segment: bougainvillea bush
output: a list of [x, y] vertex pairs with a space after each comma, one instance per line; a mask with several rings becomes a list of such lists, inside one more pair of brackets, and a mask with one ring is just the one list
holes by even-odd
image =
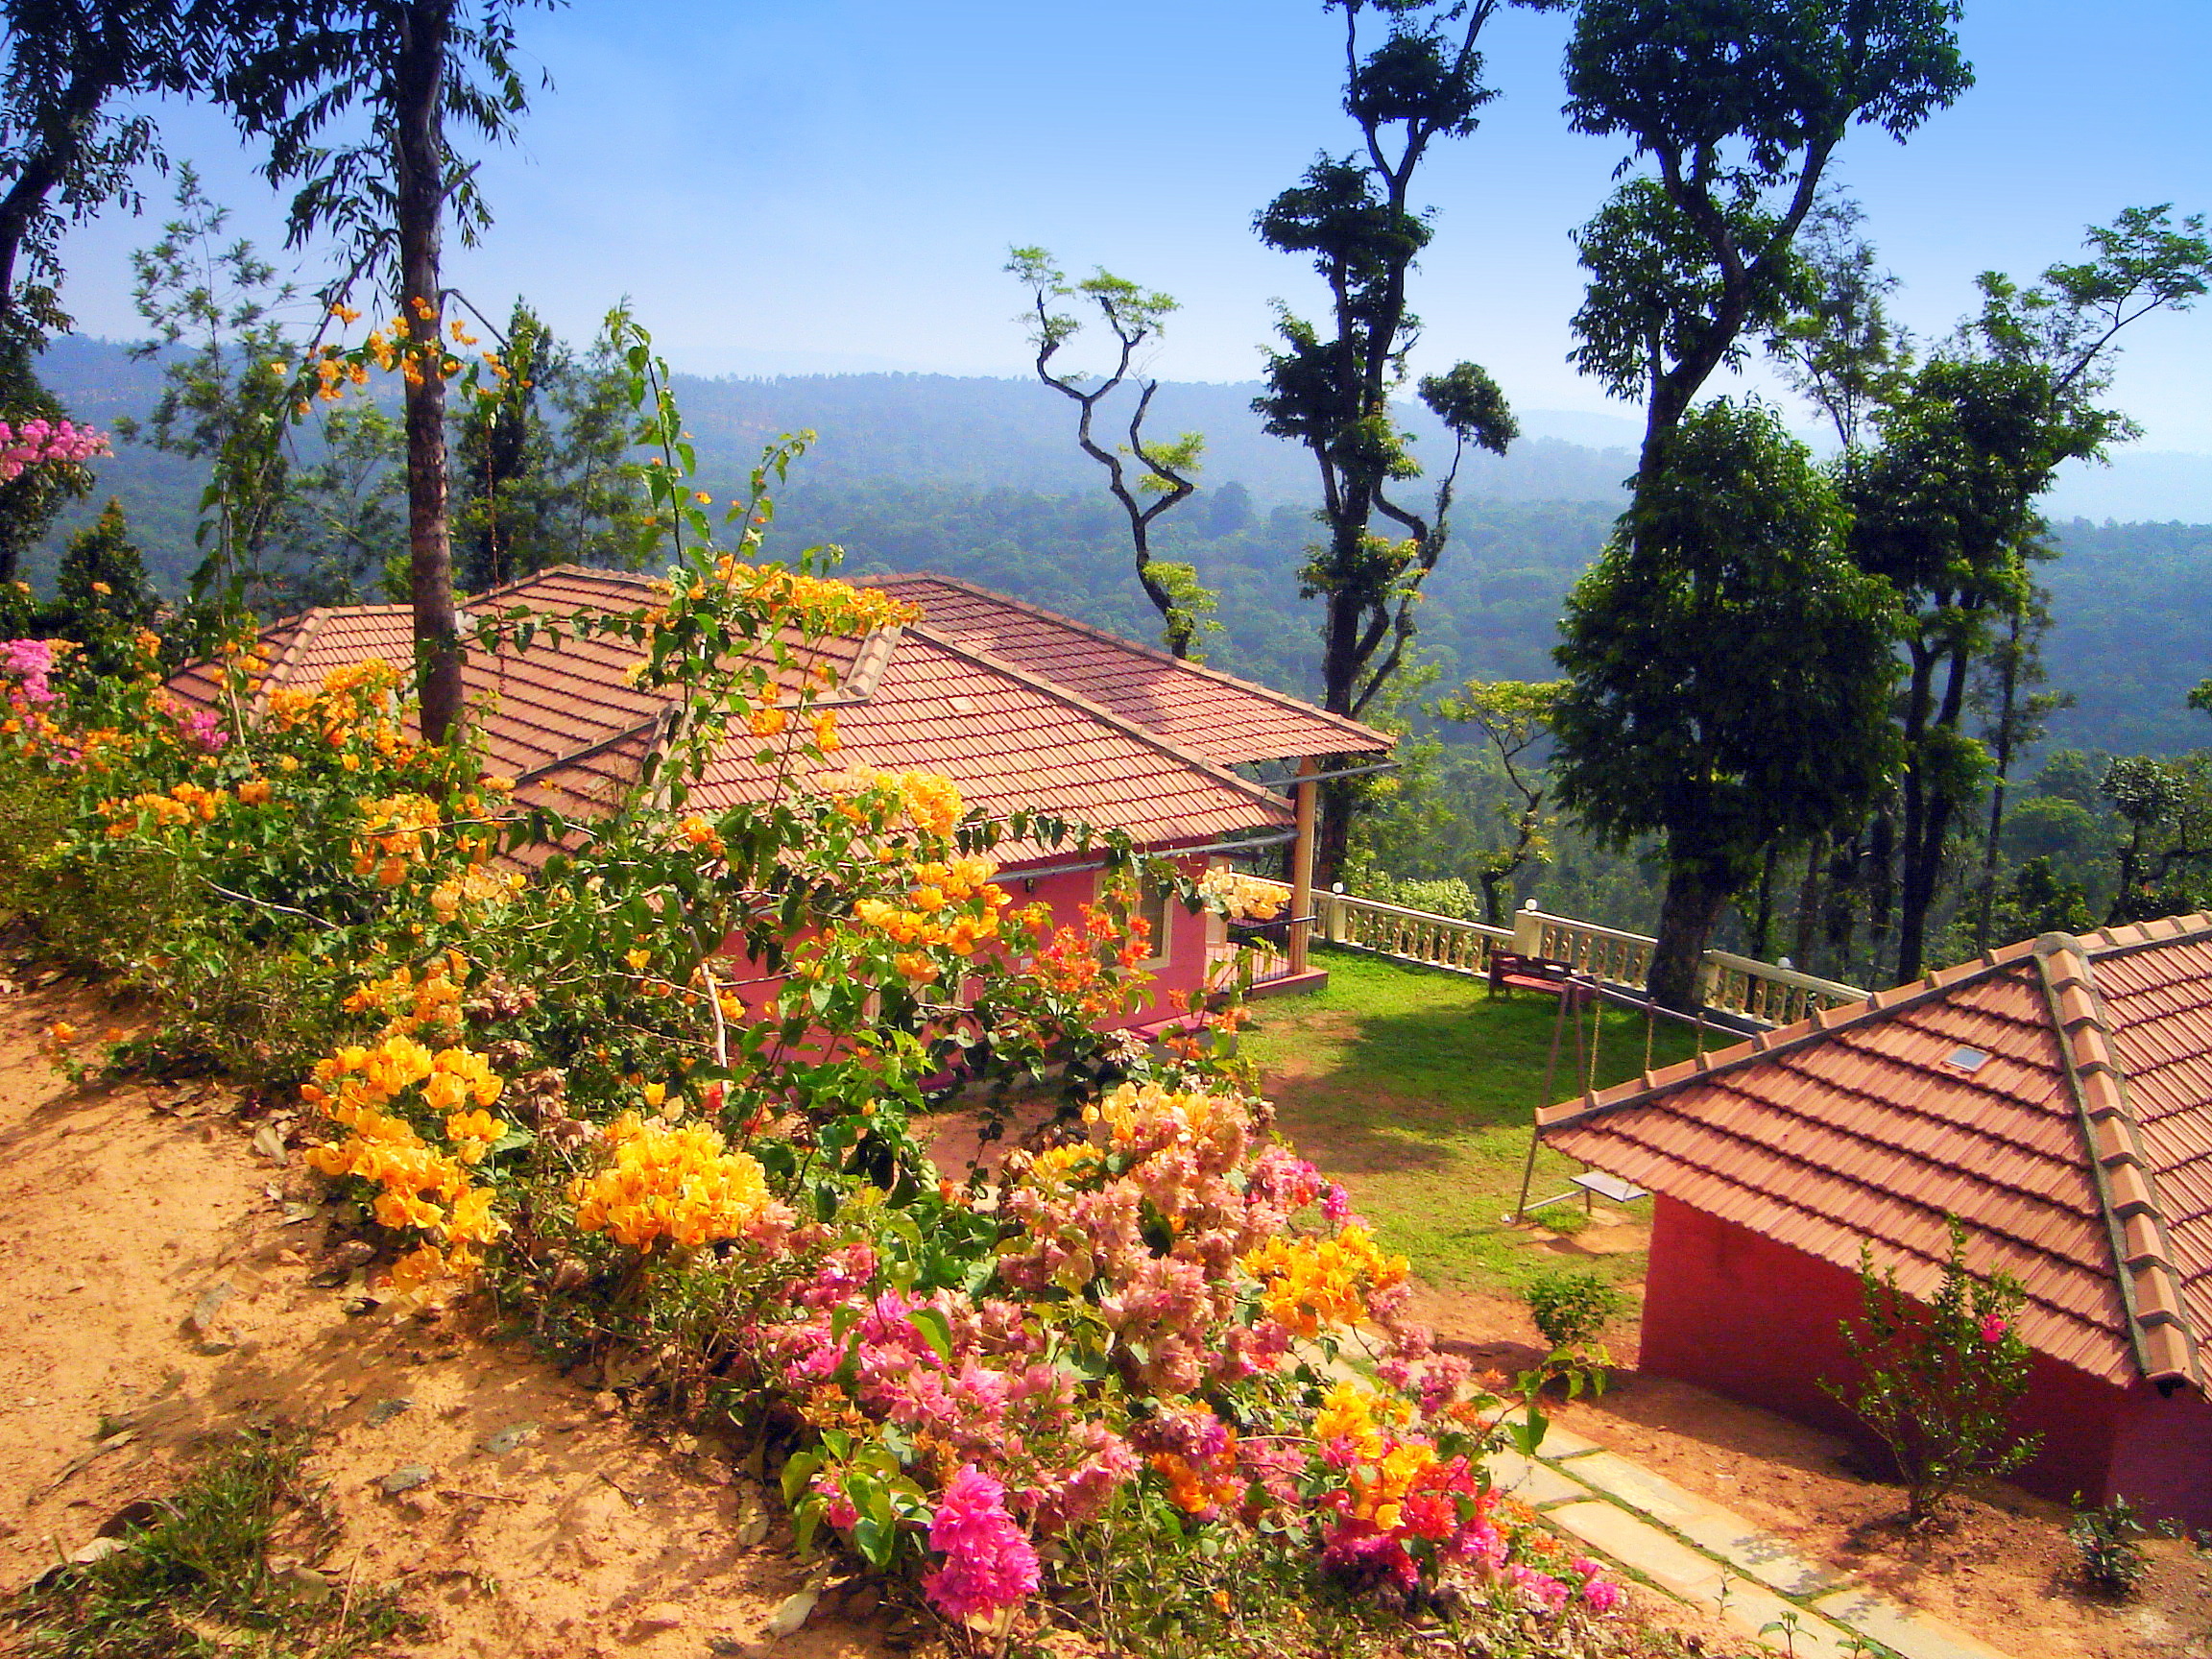
[[[731, 511], [726, 548], [689, 482], [675, 412], [640, 335], [635, 393], [671, 568], [650, 608], [558, 625], [636, 645], [641, 683], [682, 689], [663, 771], [634, 798], [587, 823], [523, 810], [467, 748], [419, 745], [396, 671], [369, 662], [255, 702], [262, 664], [249, 639], [226, 648], [227, 716], [191, 716], [165, 697], [151, 636], [140, 673], [94, 682], [49, 647], [0, 646], [0, 801], [60, 799], [11, 896], [49, 935], [154, 994], [166, 1024], [130, 1059], [241, 1070], [305, 1107], [311, 1165], [350, 1195], [384, 1252], [380, 1293], [397, 1317], [481, 1289], [514, 1310], [550, 1349], [692, 1419], [735, 1425], [781, 1485], [801, 1549], [843, 1552], [910, 1586], [957, 1641], [998, 1646], [1058, 1626], [1142, 1651], [1342, 1650], [1377, 1617], [1480, 1632], [1486, 1651], [1606, 1647], [1621, 1591], [1487, 1484], [1489, 1394], [1408, 1318], [1406, 1262], [1384, 1251], [1343, 1192], [1269, 1136], [1272, 1114], [1235, 1061], [1232, 1008], [1157, 1052], [1102, 1030], [1134, 1004], [1145, 940], [1131, 899], [1144, 871], [1110, 839], [1025, 816], [987, 823], [942, 779], [844, 768], [811, 646], [902, 619], [895, 600], [756, 557], [781, 449]], [[1009, 1081], [1061, 1094], [1047, 1127], [987, 1166], [938, 1170], [915, 1130], [934, 1090]], [[992, 851], [1004, 837], [1094, 845], [1129, 878], [1064, 926], [998, 886]], [[734, 742], [781, 779], [771, 805], [695, 812], [688, 786], [711, 755]], [[549, 623], [514, 615], [482, 619], [489, 647]], [[1179, 885], [1186, 903], [1235, 907], [1236, 884]]]

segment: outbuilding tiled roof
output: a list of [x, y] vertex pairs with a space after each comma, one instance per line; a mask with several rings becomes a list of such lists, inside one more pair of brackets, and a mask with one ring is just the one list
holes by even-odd
[[2073, 935], [2050, 934], [1726, 1049], [1538, 1113], [1545, 1141], [1572, 1156], [1760, 1235], [1849, 1268], [1865, 1243], [1910, 1294], [1927, 1295], [1939, 1281], [1950, 1215], [1965, 1224], [1971, 1266], [2008, 1271], [2027, 1290], [2021, 1334], [2035, 1349], [2102, 1378], [2204, 1385], [2212, 1313], [2212, 914]]
[[[904, 578], [889, 585], [923, 608], [920, 623], [816, 647], [837, 678], [816, 706], [836, 709], [841, 765], [934, 772], [951, 779], [971, 804], [998, 816], [1022, 807], [1128, 835], [1141, 846], [1193, 846], [1253, 830], [1287, 829], [1294, 819], [1284, 797], [1228, 770], [1248, 759], [1388, 751], [1389, 738], [1290, 700], [940, 578]], [[553, 640], [541, 632], [529, 645], [468, 646], [463, 682], [491, 769], [516, 777], [518, 802], [582, 816], [604, 809], [638, 778], [645, 757], [660, 743], [666, 695], [627, 684], [639, 648], [615, 638]], [[403, 668], [413, 662], [412, 621], [406, 606], [317, 608], [269, 627], [259, 637], [268, 665], [258, 701], [280, 685], [316, 685], [329, 670], [374, 658]], [[470, 600], [477, 615], [630, 611], [654, 602], [648, 582], [626, 574], [562, 566]], [[750, 748], [733, 744], [693, 796], [708, 807], [768, 797], [779, 785], [773, 769], [755, 765]], [[220, 675], [204, 663], [179, 673], [170, 687], [184, 702], [210, 708], [219, 699]], [[1056, 629], [1074, 632], [1080, 651], [1055, 654]], [[995, 604], [1021, 623], [996, 632], [987, 623]], [[985, 638], [1009, 640], [1027, 655], [1002, 658]], [[938, 617], [949, 595], [960, 608], [947, 626]], [[1044, 848], [1010, 848], [1004, 856], [1043, 854]], [[1117, 663], [1133, 685], [1117, 685]]]
[[861, 579], [922, 607], [924, 630], [944, 640], [981, 652], [1067, 689], [1221, 766], [1311, 757], [1385, 755], [1393, 740], [1376, 731], [1278, 692], [1122, 638], [1034, 606], [944, 576], [922, 574]]

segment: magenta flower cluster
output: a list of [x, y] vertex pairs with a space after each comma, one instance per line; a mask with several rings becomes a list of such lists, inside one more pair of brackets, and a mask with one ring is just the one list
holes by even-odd
[[19, 638], [0, 642], [0, 674], [8, 677], [8, 704], [19, 710], [50, 705], [56, 698], [50, 680], [59, 657], [53, 642], [44, 639]]
[[109, 451], [108, 437], [92, 428], [76, 424], [65, 419], [51, 421], [39, 417], [15, 425], [0, 420], [0, 480], [13, 479], [31, 466], [48, 463], [77, 463]]
[[956, 1620], [989, 1615], [1025, 1600], [1039, 1589], [1039, 1560], [1033, 1546], [1006, 1510], [1002, 1484], [968, 1464], [953, 1477], [940, 1498], [928, 1533], [929, 1548], [945, 1557], [944, 1564], [923, 1579], [924, 1592], [940, 1610]]

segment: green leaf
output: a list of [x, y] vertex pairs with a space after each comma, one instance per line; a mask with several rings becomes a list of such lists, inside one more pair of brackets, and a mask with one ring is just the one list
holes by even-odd
[[907, 1315], [908, 1321], [943, 1361], [950, 1365], [952, 1358], [950, 1326], [948, 1316], [939, 1309], [924, 1307], [911, 1310]]
[[800, 1496], [805, 1489], [808, 1482], [824, 1464], [820, 1455], [810, 1452], [804, 1452], [795, 1455], [786, 1462], [781, 1473], [781, 1485], [786, 1506], [796, 1509]]

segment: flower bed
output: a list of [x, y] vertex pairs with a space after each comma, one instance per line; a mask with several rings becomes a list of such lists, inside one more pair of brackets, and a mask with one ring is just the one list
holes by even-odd
[[[101, 681], [18, 643], [0, 648], [12, 725], [0, 748], [0, 792], [70, 791], [64, 832], [31, 857], [13, 897], [59, 942], [157, 995], [164, 1028], [110, 1064], [223, 1065], [298, 1098], [322, 1125], [308, 1161], [353, 1197], [387, 1251], [383, 1292], [397, 1314], [482, 1287], [515, 1307], [565, 1361], [614, 1367], [670, 1412], [734, 1421], [780, 1479], [801, 1548], [840, 1550], [908, 1585], [965, 1641], [1068, 1623], [1109, 1645], [1206, 1652], [1268, 1620], [1278, 1645], [1342, 1646], [1407, 1612], [1527, 1647], [1603, 1645], [1619, 1589], [1487, 1488], [1483, 1393], [1406, 1317], [1406, 1262], [1382, 1252], [1343, 1193], [1279, 1144], [1234, 1052], [1235, 1012], [1203, 1018], [1159, 1056], [1100, 1035], [1138, 992], [1144, 925], [1133, 915], [1139, 861], [1111, 847], [1125, 878], [1075, 926], [1015, 905], [992, 878], [997, 840], [1073, 834], [1068, 826], [980, 820], [942, 779], [833, 771], [834, 723], [815, 717], [809, 644], [900, 619], [888, 599], [745, 559], [768, 510], [763, 487], [737, 507], [738, 549], [717, 550], [681, 475], [672, 408], [646, 385], [676, 565], [649, 610], [564, 625], [637, 647], [639, 683], [687, 688], [662, 787], [589, 823], [520, 813], [468, 752], [412, 742], [395, 673], [365, 663], [248, 717], [261, 666], [248, 645], [226, 651], [229, 719], [194, 722], [165, 701], [151, 642], [136, 675]], [[1051, 1132], [985, 1171], [933, 1168], [907, 1128], [926, 1083], [963, 1060], [974, 1083], [1064, 1090]], [[726, 741], [753, 745], [786, 780], [778, 803], [710, 815], [687, 809], [683, 781]], [[781, 966], [765, 1004], [731, 998], [716, 969], [731, 950]], [[1183, 902], [1236, 909], [1246, 895], [1177, 880]], [[501, 855], [526, 843], [560, 848], [524, 879]]]

